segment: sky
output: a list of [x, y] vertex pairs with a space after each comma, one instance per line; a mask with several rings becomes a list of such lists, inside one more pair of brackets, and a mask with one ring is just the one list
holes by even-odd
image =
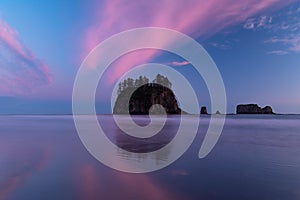
[[[159, 27], [172, 29], [183, 33], [191, 37], [201, 44], [213, 59], [217, 66], [223, 79], [226, 91], [228, 112], [234, 114], [236, 105], [242, 103], [256, 103], [262, 106], [271, 105], [276, 113], [300, 113], [300, 1], [292, 0], [283, 1], [277, 0], [247, 0], [243, 1], [225, 0], [165, 0], [155, 1], [141, 0], [137, 1], [127, 0], [113, 0], [91, 1], [76, 0], [72, 1], [34, 1], [2, 0], [0, 4], [0, 114], [72, 114], [72, 90], [77, 71], [83, 61], [90, 51], [100, 43], [114, 34], [133, 28], [148, 27]], [[181, 73], [188, 79], [196, 92], [199, 102], [199, 106], [206, 105], [211, 113], [216, 111], [210, 111], [210, 97], [204, 81], [195, 71], [194, 67], [185, 60], [178, 56], [168, 52], [150, 49], [131, 52], [123, 56], [111, 65], [99, 83], [96, 98], [96, 108], [99, 113], [107, 113], [111, 111], [110, 100], [113, 89], [123, 75], [137, 65], [153, 62], [165, 64]]]

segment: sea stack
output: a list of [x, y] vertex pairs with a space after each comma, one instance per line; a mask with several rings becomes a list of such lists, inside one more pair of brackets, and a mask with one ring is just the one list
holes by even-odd
[[[167, 78], [159, 74], [153, 82], [149, 82], [149, 79], [146, 77], [141, 77], [136, 80], [130, 79], [124, 80], [124, 82], [120, 84], [118, 92], [118, 96], [114, 105], [113, 114], [122, 114], [143, 115], [148, 115], [150, 110], [152, 114], [161, 114], [165, 113], [170, 114], [187, 114], [186, 112], [182, 111], [174, 94], [172, 90], [170, 89], [172, 85]], [[129, 104], [125, 103], [129, 101]]]
[[216, 112], [216, 115], [220, 115], [221, 113], [218, 109]]
[[204, 114], [208, 114], [207, 110], [208, 109], [204, 106], [201, 107], [201, 112], [199, 113]]
[[241, 105], [237, 105], [236, 112], [236, 114], [274, 114], [273, 109], [272, 110], [271, 106], [266, 106], [263, 108], [260, 107], [256, 104], [239, 104]]

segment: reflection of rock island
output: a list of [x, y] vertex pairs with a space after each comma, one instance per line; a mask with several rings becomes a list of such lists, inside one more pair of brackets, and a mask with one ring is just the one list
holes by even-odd
[[256, 104], [240, 104], [242, 105], [238, 105], [236, 110], [236, 114], [274, 114], [274, 113], [271, 107], [270, 106], [266, 106], [263, 108], [260, 107]]
[[[134, 80], [130, 78], [126, 80], [119, 84], [118, 95], [117, 99], [114, 106], [113, 113], [116, 114], [128, 114], [128, 110], [130, 114], [143, 114], [148, 115], [151, 107], [152, 114], [159, 114], [164, 113], [164, 109], [167, 114], [180, 114], [181, 110], [179, 106], [175, 96], [171, 89], [169, 89], [172, 85], [168, 78], [158, 74], [153, 82], [150, 83], [148, 78], [140, 76], [139, 79]], [[157, 104], [162, 106], [155, 105]]]

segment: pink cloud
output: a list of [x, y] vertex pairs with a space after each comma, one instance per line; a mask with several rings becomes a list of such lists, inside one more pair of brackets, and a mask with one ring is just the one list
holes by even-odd
[[[243, 23], [249, 18], [266, 11], [270, 12], [283, 7], [294, 1], [266, 0], [248, 0], [244, 1], [226, 0], [212, 0], [208, 1], [190, 0], [178, 0], [175, 2], [172, 0], [155, 1], [141, 0], [137, 2], [120, 0], [107, 0], [99, 4], [96, 3], [95, 8], [97, 8], [95, 12], [94, 20], [86, 32], [86, 36], [84, 42], [84, 50], [83, 55], [85, 55], [100, 42], [107, 38], [113, 34], [133, 28], [149, 26], [168, 28], [183, 32], [195, 38], [201, 37], [206, 38], [224, 29], [237, 24]], [[139, 63], [145, 63], [158, 54], [157, 50], [136, 56], [132, 55], [125, 57], [114, 66], [109, 75], [108, 82], [112, 83], [128, 70]], [[150, 40], [155, 38], [146, 38]]]
[[180, 62], [176, 61], [174, 61], [170, 63], [167, 63], [173, 66], [184, 66], [190, 64], [188, 61], [184, 61]]
[[16, 31], [0, 18], [0, 80], [1, 84], [0, 89], [0, 95], [26, 95], [30, 93], [31, 89], [41, 85], [50, 84], [52, 83], [52, 81], [48, 66], [42, 61], [36, 58], [34, 54], [23, 44], [19, 35]]

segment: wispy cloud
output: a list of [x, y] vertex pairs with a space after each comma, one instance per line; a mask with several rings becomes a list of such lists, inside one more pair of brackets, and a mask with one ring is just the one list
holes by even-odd
[[300, 5], [297, 10], [296, 11], [296, 12], [300, 12]]
[[0, 83], [0, 95], [25, 95], [29, 93], [31, 89], [37, 86], [42, 85], [49, 84], [52, 82], [48, 66], [42, 61], [36, 58], [34, 54], [23, 44], [19, 35], [16, 31], [0, 18]]
[[272, 17], [266, 16], [261, 16], [257, 18], [251, 18], [247, 19], [246, 23], [243, 26], [244, 29], [253, 30], [255, 30], [261, 28], [269, 28], [273, 27], [271, 25], [272, 21]]
[[230, 46], [229, 42], [222, 43], [212, 42], [208, 44], [219, 49], [223, 49], [223, 50], [231, 48], [230, 47]]
[[288, 52], [283, 50], [276, 50], [268, 52], [268, 54], [279, 55], [284, 55], [288, 54]]
[[183, 66], [191, 64], [187, 61], [183, 61], [179, 62], [178, 61], [174, 61], [167, 64], [170, 64], [168, 65], [177, 66]]
[[269, 39], [265, 41], [265, 43], [280, 44], [285, 46], [287, 48], [284, 51], [288, 53], [290, 52], [299, 53], [300, 53], [300, 34], [295, 34], [291, 33], [293, 34], [289, 34], [282, 36], [276, 36]]
[[261, 16], [258, 22], [257, 26], [258, 28], [261, 27], [268, 27], [266, 26], [272, 23], [272, 17], [265, 16]]
[[269, 33], [275, 35], [270, 38], [265, 40], [264, 43], [269, 44], [277, 44], [276, 49], [271, 51], [267, 52], [267, 54], [280, 55], [285, 55], [291, 53], [300, 53], [300, 18], [299, 14], [300, 8], [293, 6], [290, 6], [288, 11], [282, 11], [285, 13], [278, 13], [272, 17], [273, 16], [262, 16], [255, 18], [249, 18], [244, 24], [242, 28], [255, 31], [261, 29], [269, 30]]
[[[189, 0], [179, 0], [175, 2], [171, 0], [153, 1], [143, 0], [135, 2], [120, 0], [105, 0], [100, 3], [94, 8], [101, 8], [101, 11], [95, 10], [96, 15], [93, 22], [87, 31], [84, 43], [84, 50], [83, 55], [85, 55], [100, 42], [111, 35], [128, 29], [147, 26], [153, 26], [173, 29], [187, 34], [195, 38], [206, 38], [233, 25], [242, 23], [247, 19], [252, 17], [266, 10], [272, 10], [279, 9], [292, 1], [270, 0], [248, 0], [244, 1], [226, 0], [213, 0], [209, 1]], [[115, 81], [123, 74], [131, 68], [141, 62], [145, 63], [158, 54], [158, 51], [153, 51], [139, 56], [130, 56], [122, 60], [121, 65], [117, 65], [113, 68], [108, 81], [111, 83]], [[266, 17], [262, 17], [256, 26], [263, 26], [272, 19]]]
[[248, 29], [255, 29], [255, 19], [253, 18], [249, 19], [247, 21], [243, 26], [243, 28]]

